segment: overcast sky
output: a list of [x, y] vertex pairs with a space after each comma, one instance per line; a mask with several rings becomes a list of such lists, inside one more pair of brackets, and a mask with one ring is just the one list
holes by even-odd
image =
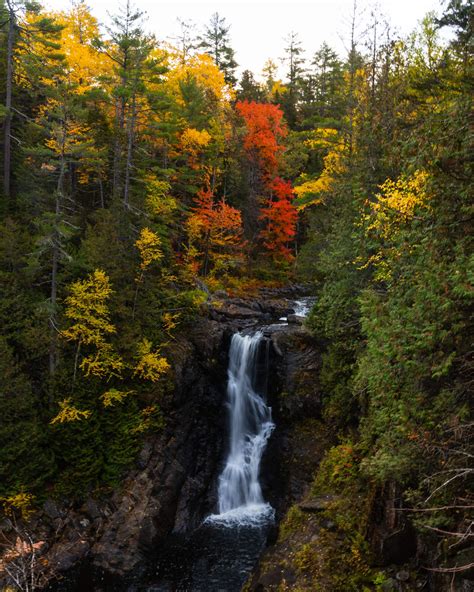
[[[189, 1], [135, 0], [135, 6], [147, 12], [147, 28], [161, 40], [171, 38], [179, 31], [178, 18], [192, 20], [200, 30], [215, 11], [226, 18], [226, 24], [231, 25], [230, 34], [240, 71], [248, 68], [258, 75], [261, 71], [265, 61], [270, 57], [276, 61], [283, 56], [284, 39], [291, 30], [298, 33], [304, 47], [306, 57], [311, 58], [317, 48], [325, 41], [343, 55], [349, 34], [349, 24], [354, 0], [296, 0], [292, 1], [252, 0]], [[440, 0], [378, 0], [377, 4], [390, 21], [393, 30], [403, 33], [409, 33], [428, 11], [440, 12]], [[102, 23], [107, 21], [108, 13], [116, 11], [118, 0], [102, 0], [96, 3], [89, 1], [93, 13]], [[69, 0], [43, 0], [46, 8], [63, 9], [69, 7]], [[358, 0], [358, 10], [368, 15], [375, 3], [368, 0]]]

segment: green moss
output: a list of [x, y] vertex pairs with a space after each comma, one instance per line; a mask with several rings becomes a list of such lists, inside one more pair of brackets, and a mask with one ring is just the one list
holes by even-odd
[[303, 513], [298, 507], [297, 505], [293, 505], [289, 510], [280, 526], [280, 532], [279, 541], [283, 541], [298, 530], [301, 530], [304, 526], [308, 519], [308, 516]]
[[293, 560], [293, 564], [295, 568], [297, 573], [302, 573], [310, 571], [316, 563], [317, 559], [316, 557], [317, 551], [311, 543], [305, 543], [295, 554]]

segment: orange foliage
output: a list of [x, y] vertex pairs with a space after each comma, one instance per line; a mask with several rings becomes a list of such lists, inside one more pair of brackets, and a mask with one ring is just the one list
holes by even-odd
[[244, 148], [251, 159], [256, 159], [260, 168], [264, 189], [265, 196], [264, 204], [259, 217], [265, 226], [260, 234], [264, 246], [270, 253], [275, 261], [289, 261], [293, 259], [292, 251], [289, 245], [296, 234], [297, 211], [292, 202], [294, 197], [291, 183], [277, 176], [279, 165], [279, 157], [285, 148], [280, 142], [287, 134], [287, 129], [283, 119], [283, 112], [277, 105], [244, 101], [236, 103], [236, 110], [245, 121], [246, 129], [246, 134], [244, 138]]
[[270, 178], [275, 175], [278, 169], [278, 157], [284, 151], [284, 147], [280, 142], [287, 134], [287, 128], [283, 121], [283, 111], [277, 106], [272, 104], [243, 101], [236, 104], [236, 110], [244, 120], [246, 125], [246, 134], [244, 140], [244, 148], [251, 157], [256, 157], [261, 169], [262, 175], [266, 178]]
[[225, 273], [229, 268], [241, 263], [244, 244], [242, 237], [243, 232], [241, 214], [239, 210], [228, 205], [223, 198], [216, 202], [212, 191], [208, 188], [200, 191], [195, 199], [195, 207], [187, 222], [187, 227], [189, 242], [188, 254], [189, 262], [192, 268], [197, 269], [196, 260], [200, 258], [206, 275], [211, 265], [214, 273]]
[[292, 251], [289, 246], [290, 242], [295, 238], [296, 232], [297, 212], [292, 203], [294, 196], [293, 189], [291, 183], [277, 177], [268, 184], [268, 188], [271, 192], [271, 197], [268, 198], [266, 206], [261, 211], [260, 219], [266, 223], [266, 227], [260, 233], [264, 245], [272, 254], [275, 260], [279, 260], [283, 259], [289, 261], [293, 259]]

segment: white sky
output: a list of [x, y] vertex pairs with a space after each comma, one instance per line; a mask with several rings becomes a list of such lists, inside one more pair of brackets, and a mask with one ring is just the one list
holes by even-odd
[[[291, 1], [253, 0], [188, 1], [134, 0], [136, 6], [147, 13], [147, 27], [159, 40], [169, 39], [178, 33], [179, 27], [177, 19], [192, 20], [199, 31], [214, 12], [226, 18], [226, 24], [231, 26], [230, 32], [231, 44], [235, 51], [240, 71], [250, 68], [258, 77], [266, 60], [270, 57], [277, 62], [283, 55], [284, 39], [291, 30], [297, 32], [305, 50], [305, 57], [310, 59], [324, 40], [342, 55], [345, 53], [344, 44], [349, 36], [349, 24], [354, 0], [295, 0]], [[377, 4], [391, 23], [392, 30], [405, 34], [413, 30], [421, 18], [429, 11], [441, 12], [440, 0], [378, 0]], [[101, 23], [107, 22], [109, 13], [114, 12], [121, 0], [102, 0], [99, 4], [88, 0], [94, 14]], [[44, 0], [45, 8], [64, 9], [69, 6], [69, 0]], [[368, 0], [358, 0], [358, 11], [368, 16], [375, 2]]]

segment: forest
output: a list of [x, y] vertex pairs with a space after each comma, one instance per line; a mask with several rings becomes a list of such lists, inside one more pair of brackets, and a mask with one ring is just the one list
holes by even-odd
[[[167, 430], [169, 403], [175, 387], [175, 351], [216, 297], [249, 298], [290, 285], [302, 285], [316, 299], [303, 328], [321, 355], [317, 378], [323, 396], [319, 421], [333, 434], [311, 485], [328, 495], [337, 492], [360, 502], [334, 509], [345, 543], [327, 543], [334, 556], [318, 558], [308, 545], [296, 552], [298, 583], [257, 589], [340, 592], [419, 589], [393, 580], [372, 562], [363, 515], [370, 521], [371, 501], [392, 486], [425, 552], [415, 569], [434, 574], [427, 591], [470, 590], [473, 585], [474, 425], [472, 420], [474, 256], [472, 251], [474, 138], [473, 83], [473, 0], [445, 0], [441, 14], [428, 13], [411, 35], [395, 37], [380, 13], [360, 16], [355, 2], [344, 56], [325, 43], [310, 57], [295, 32], [286, 38], [281, 80], [276, 56], [266, 62], [263, 73], [238, 72], [238, 57], [232, 47], [232, 24], [216, 12], [200, 32], [184, 19], [173, 42], [161, 42], [145, 28], [144, 14], [127, 0], [103, 27], [83, 0], [75, 0], [67, 11], [55, 12], [32, 0], [0, 0], [1, 187], [0, 192], [0, 471], [0, 545], [3, 550], [31, 521], [47, 500], [65, 500], [78, 507], [89, 498], [106, 499], [119, 489], [146, 442]], [[294, 506], [283, 520], [281, 532], [303, 529], [304, 515]], [[43, 583], [28, 587], [9, 579], [2, 590], [40, 590]], [[0, 589], [2, 572], [10, 559], [0, 559]]]

